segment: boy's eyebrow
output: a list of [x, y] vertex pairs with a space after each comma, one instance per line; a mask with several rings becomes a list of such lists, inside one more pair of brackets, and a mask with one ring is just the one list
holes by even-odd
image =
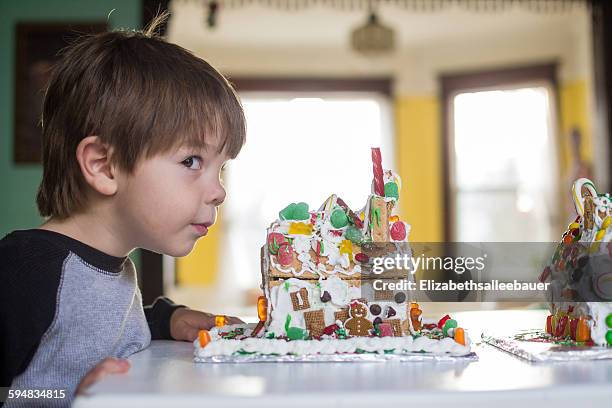
[[219, 153], [219, 145], [203, 142], [202, 143], [186, 142], [178, 150], [179, 152], [190, 151], [195, 151], [203, 153], [208, 153], [210, 152]]

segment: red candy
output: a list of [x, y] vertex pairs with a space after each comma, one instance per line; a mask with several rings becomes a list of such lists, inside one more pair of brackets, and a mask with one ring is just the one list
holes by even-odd
[[572, 340], [576, 340], [576, 335], [578, 323], [578, 318], [574, 318], [570, 319], [570, 336]]
[[556, 337], [560, 337], [565, 336], [565, 334], [568, 324], [568, 316], [562, 316], [560, 320], [557, 323], [555, 330], [555, 335]]
[[328, 326], [323, 329], [323, 334], [328, 335], [333, 335], [339, 328], [340, 327], [336, 324], [333, 324]]
[[284, 243], [279, 247], [278, 252], [277, 258], [280, 264], [284, 266], [287, 266], [292, 264], [293, 260], [293, 250], [292, 246], [287, 243]]
[[337, 237], [338, 237], [342, 236], [343, 232], [342, 230], [334, 230], [330, 229], [329, 231], [330, 235]]
[[381, 153], [380, 148], [372, 148], [371, 151], [372, 161], [373, 165], [374, 185], [375, 194], [379, 195], [384, 197], [384, 187], [383, 174]]
[[444, 317], [440, 319], [438, 323], [438, 327], [439, 329], [443, 329], [444, 325], [446, 322], [446, 321], [450, 319], [450, 317], [449, 315], [445, 315]]
[[553, 333], [553, 317], [554, 316], [550, 315], [548, 317], [547, 315], [546, 326], [546, 333], [550, 334], [551, 336]]
[[381, 323], [377, 326], [380, 332], [380, 337], [390, 337], [394, 336], [393, 329], [390, 323]]
[[390, 234], [392, 239], [396, 241], [403, 241], [406, 237], [406, 228], [404, 223], [400, 221], [396, 221], [398, 222], [393, 223], [390, 230]]
[[361, 263], [367, 263], [369, 260], [369, 256], [363, 253], [357, 253], [355, 256], [355, 260]]
[[267, 241], [269, 252], [275, 255], [276, 255], [281, 245], [287, 243], [287, 240], [283, 234], [275, 232], [273, 232], [268, 235]]

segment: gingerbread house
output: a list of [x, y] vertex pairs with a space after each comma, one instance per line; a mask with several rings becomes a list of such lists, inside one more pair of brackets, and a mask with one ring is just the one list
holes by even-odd
[[546, 321], [546, 332], [554, 339], [574, 341], [580, 343], [590, 343], [602, 346], [612, 346], [612, 200], [609, 194], [598, 194], [593, 182], [582, 177], [573, 184], [572, 193], [577, 215], [575, 219], [568, 227], [551, 259], [549, 265], [545, 267], [539, 278], [541, 282], [550, 282], [548, 294], [549, 307], [551, 312]]
[[401, 179], [391, 170], [382, 171], [379, 149], [372, 149], [374, 179], [371, 193], [362, 209], [354, 211], [337, 195], [331, 195], [317, 210], [310, 210], [306, 203], [291, 203], [279, 212], [279, 217], [267, 228], [266, 243], [261, 250], [262, 287], [267, 301], [264, 331], [267, 337], [295, 339], [319, 338], [324, 335], [355, 336], [385, 335], [400, 336], [411, 334], [420, 330], [420, 312], [418, 305], [411, 303], [406, 292], [381, 289], [385, 287], [384, 282], [412, 278], [407, 270], [390, 269], [377, 274], [372, 267], [374, 258], [409, 252], [408, 240], [410, 225], [400, 219], [397, 214]]

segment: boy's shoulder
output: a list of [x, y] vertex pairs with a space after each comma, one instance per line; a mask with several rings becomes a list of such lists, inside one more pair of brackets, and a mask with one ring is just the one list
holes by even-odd
[[25, 273], [37, 269], [35, 265], [50, 265], [64, 259], [68, 255], [68, 250], [57, 242], [53, 236], [54, 232], [38, 229], [12, 231], [0, 240], [0, 272], [3, 276], [6, 273], [21, 271]]
[[117, 273], [122, 270], [127, 257], [114, 257], [73, 238], [54, 231], [39, 229], [30, 229], [28, 230], [18, 230], [10, 233], [0, 240], [0, 278], [5, 272], [12, 273], [19, 271], [26, 273], [40, 269], [44, 269], [44, 273], [48, 274], [54, 271], [61, 272], [65, 260], [71, 253], [75, 255], [87, 264], [100, 270]]

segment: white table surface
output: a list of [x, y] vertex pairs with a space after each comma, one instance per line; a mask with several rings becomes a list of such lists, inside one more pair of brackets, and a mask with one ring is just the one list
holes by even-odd
[[[401, 404], [406, 407], [423, 403], [429, 406], [498, 408], [505, 407], [612, 407], [612, 360], [532, 364], [482, 343], [474, 348], [480, 360], [473, 362], [388, 362], [366, 363], [277, 363], [219, 364], [193, 363], [193, 348], [190, 343], [154, 341], [149, 348], [130, 357], [132, 367], [127, 374], [108, 377], [91, 387], [87, 395], [78, 397], [74, 404], [76, 408], [95, 407], [211, 407], [232, 406], [299, 407], [375, 407], [379, 404]], [[512, 333], [519, 329], [541, 327], [547, 313], [543, 311], [483, 311], [455, 313], [454, 317], [465, 327], [474, 341], [480, 343], [481, 328], [487, 328], [487, 332]]]

